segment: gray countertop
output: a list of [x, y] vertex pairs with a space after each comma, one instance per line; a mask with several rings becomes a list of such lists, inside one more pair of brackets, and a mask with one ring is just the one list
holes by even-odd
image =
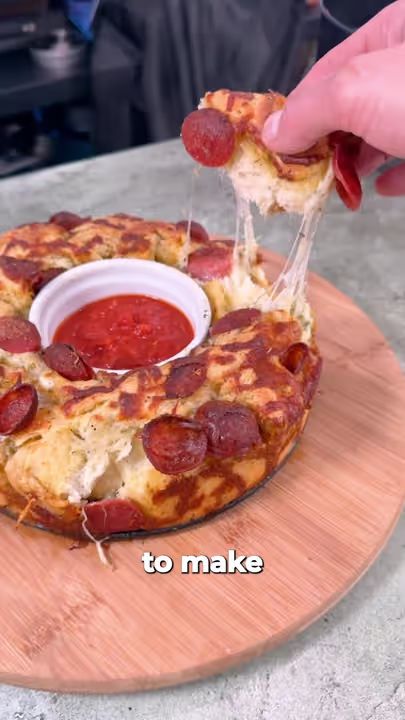
[[[302, 634], [283, 647], [242, 668], [219, 677], [179, 687], [132, 695], [104, 696], [59, 695], [0, 686], [0, 720], [181, 720], [405, 720], [405, 520], [403, 516], [388, 546], [368, 573], [339, 605]], [[120, 211], [156, 218], [175, 220], [187, 217], [191, 197], [192, 166], [178, 140], [0, 181], [0, 230], [27, 222], [46, 218], [55, 211], [64, 209], [80, 213], [103, 214]], [[369, 182], [362, 210], [352, 215], [336, 198], [332, 198], [321, 224], [311, 262], [312, 269], [327, 278], [359, 304], [383, 331], [405, 368], [405, 199], [387, 199], [376, 196]], [[213, 232], [233, 233], [235, 222], [233, 195], [229, 186], [214, 171], [202, 171], [195, 179], [193, 216]], [[257, 225], [262, 244], [285, 254], [298, 223], [293, 218], [277, 217], [265, 222], [259, 219]]]

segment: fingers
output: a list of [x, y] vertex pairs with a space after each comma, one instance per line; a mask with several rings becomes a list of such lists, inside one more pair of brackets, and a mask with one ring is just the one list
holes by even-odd
[[405, 195], [405, 162], [386, 171], [377, 178], [375, 185], [378, 193], [385, 196], [400, 196]]
[[363, 142], [361, 145], [359, 155], [356, 162], [356, 168], [360, 177], [365, 177], [373, 173], [378, 168], [389, 160], [390, 156], [385, 153], [375, 149], [375, 148]]
[[344, 130], [360, 136], [369, 144], [388, 154], [405, 158], [405, 95], [403, 91], [403, 82], [405, 62], [405, 44], [391, 48], [360, 55], [348, 62], [333, 75], [318, 79], [307, 91], [303, 82], [289, 97], [282, 113], [273, 113], [266, 121], [263, 132], [263, 141], [272, 150], [285, 153], [294, 153], [308, 148], [321, 137], [335, 130]]
[[263, 142], [272, 150], [284, 153], [292, 153], [307, 149], [321, 137], [338, 128], [336, 117], [331, 105], [333, 94], [331, 84], [335, 80], [331, 78], [322, 78], [310, 88], [309, 92], [305, 91], [303, 85], [298, 87], [289, 97], [283, 110], [271, 114], [264, 124], [262, 136]]

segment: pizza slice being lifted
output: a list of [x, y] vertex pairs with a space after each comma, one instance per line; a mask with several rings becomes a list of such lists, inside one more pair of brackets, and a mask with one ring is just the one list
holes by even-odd
[[223, 167], [229, 175], [238, 197], [256, 204], [263, 215], [284, 211], [305, 214], [315, 202], [322, 204], [333, 185], [348, 208], [355, 210], [360, 206], [362, 194], [361, 186], [355, 168], [355, 161], [359, 146], [359, 139], [346, 133], [339, 132], [320, 139], [314, 146], [304, 152], [293, 155], [278, 154], [270, 151], [261, 140], [261, 134], [265, 120], [272, 113], [283, 108], [286, 100], [281, 94], [270, 92], [264, 94], [232, 91], [223, 89], [206, 93], [198, 109], [187, 116], [182, 127], [182, 139], [188, 153], [201, 165], [212, 167]]

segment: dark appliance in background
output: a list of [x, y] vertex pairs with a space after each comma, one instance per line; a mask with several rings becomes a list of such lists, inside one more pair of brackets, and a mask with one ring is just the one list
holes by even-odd
[[[47, 31], [47, 16], [49, 8], [49, 0], [0, 0], [0, 62], [5, 67], [14, 56], [7, 53], [27, 47], [37, 40], [41, 39]], [[40, 156], [47, 153], [45, 147], [40, 143], [35, 143], [36, 129], [35, 119], [31, 113], [11, 117], [0, 122], [0, 176], [5, 175], [34, 167], [40, 162]]]
[[35, 40], [40, 38], [49, 30], [50, 11], [49, 0], [0, 0], [0, 53], [28, 46]]
[[66, 19], [84, 33], [88, 33], [96, 12], [99, 0], [0, 0], [0, 54], [8, 51], [30, 46], [33, 42], [42, 38], [50, 32], [63, 26]]
[[46, 165], [90, 155], [88, 111], [86, 114], [83, 133], [83, 109], [76, 106], [81, 96], [89, 96], [90, 80], [89, 58], [85, 55], [86, 43], [89, 39], [89, 31], [97, 1], [93, 0], [0, 0], [0, 177]]

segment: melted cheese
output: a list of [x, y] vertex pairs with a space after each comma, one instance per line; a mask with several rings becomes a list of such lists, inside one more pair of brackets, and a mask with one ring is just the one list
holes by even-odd
[[297, 213], [302, 214], [304, 205], [312, 202], [314, 196], [318, 194], [323, 181], [319, 182], [317, 177], [311, 178], [304, 182], [300, 180], [290, 180], [278, 176], [277, 172], [273, 164], [269, 162], [265, 155], [258, 152], [256, 144], [249, 140], [244, 140], [226, 167], [226, 171], [238, 196], [244, 198], [246, 202], [256, 204], [263, 216], [281, 210], [291, 213]]
[[74, 419], [72, 423], [74, 431], [82, 442], [82, 450], [85, 455], [85, 460], [82, 466], [71, 479], [71, 483], [68, 500], [72, 503], [78, 503], [83, 498], [89, 497], [95, 485], [108, 471], [111, 464], [118, 464], [129, 455], [132, 449], [133, 428], [119, 423], [106, 425], [87, 414]]
[[[236, 309], [244, 307], [256, 307], [264, 312], [275, 310], [285, 310], [301, 322], [303, 333], [302, 340], [309, 343], [312, 332], [312, 314], [306, 298], [306, 289], [308, 265], [314, 237], [333, 179], [333, 171], [331, 165], [315, 192], [306, 200], [302, 222], [283, 270], [271, 287], [267, 285], [263, 271], [256, 264], [258, 246], [255, 238], [250, 204], [246, 199], [246, 187], [243, 191], [244, 197], [240, 195], [240, 183], [246, 181], [246, 176], [239, 177], [236, 183], [234, 173], [230, 173], [236, 196], [236, 234], [232, 274], [221, 281], [226, 295], [229, 309]], [[241, 227], [243, 231], [243, 238], [241, 238]]]
[[191, 251], [191, 226], [193, 214], [193, 205], [195, 188], [196, 180], [200, 173], [200, 167], [194, 167], [191, 174], [190, 193], [189, 206], [187, 216], [187, 222], [186, 239], [182, 251], [181, 257], [179, 263], [180, 268], [184, 269], [187, 264], [188, 257]]

